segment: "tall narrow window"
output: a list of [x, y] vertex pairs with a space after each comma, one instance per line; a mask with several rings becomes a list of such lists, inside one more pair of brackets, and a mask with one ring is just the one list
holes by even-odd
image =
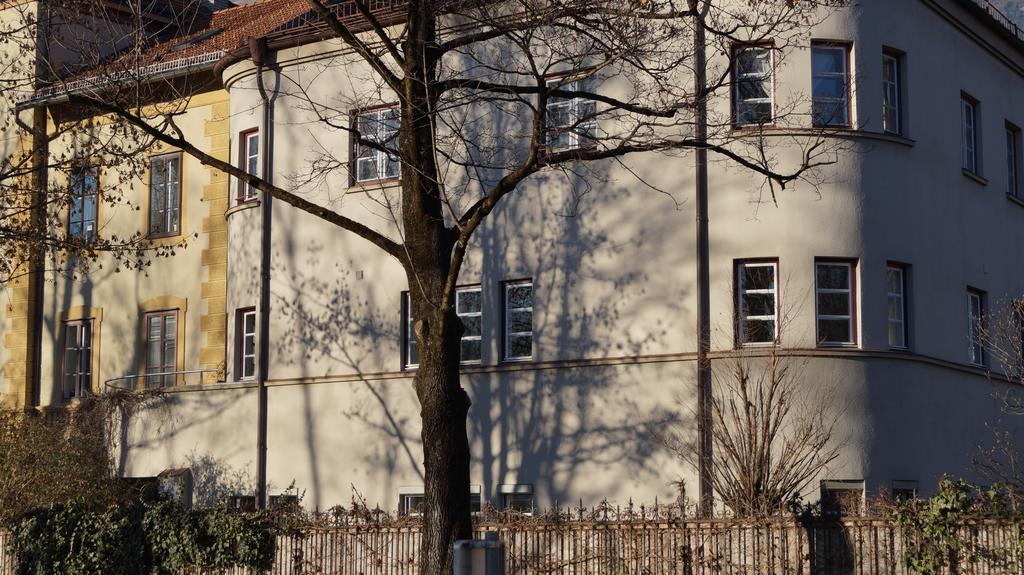
[[90, 168], [83, 168], [71, 171], [69, 184], [70, 198], [69, 223], [69, 236], [87, 242], [95, 239], [96, 229], [98, 186], [97, 170]]
[[[242, 133], [239, 140], [239, 150], [240, 156], [239, 160], [240, 168], [248, 174], [258, 176], [260, 175], [259, 154], [259, 146], [260, 140], [258, 130], [253, 129]], [[239, 181], [238, 194], [238, 202], [245, 202], [256, 199], [258, 191], [255, 186], [245, 181]]]
[[776, 342], [779, 336], [778, 316], [779, 312], [777, 285], [777, 276], [778, 264], [774, 261], [768, 262], [738, 262], [736, 267], [738, 338], [740, 344], [762, 344]]
[[849, 47], [845, 45], [826, 43], [813, 43], [811, 52], [812, 62], [812, 124], [818, 127], [850, 127], [849, 93], [850, 89], [848, 63]]
[[887, 298], [888, 320], [888, 330], [889, 348], [904, 349], [909, 348], [908, 341], [906, 288], [906, 267], [898, 264], [888, 264], [887, 269]]
[[409, 292], [402, 292], [402, 299], [403, 351], [403, 368], [410, 369], [418, 367], [419, 360], [418, 345], [415, 336], [414, 325], [414, 321], [411, 304], [411, 298]]
[[504, 298], [504, 350], [503, 359], [508, 360], [524, 360], [531, 359], [533, 355], [533, 283], [529, 281], [516, 281], [503, 284]]
[[855, 307], [853, 283], [854, 279], [854, 267], [852, 263], [840, 261], [817, 261], [816, 269], [817, 340], [822, 344], [855, 344], [854, 311]]
[[92, 361], [92, 320], [76, 320], [64, 322], [63, 377], [63, 395], [64, 399], [80, 398], [91, 391]]
[[253, 379], [256, 375], [256, 334], [257, 316], [255, 308], [243, 308], [236, 311], [235, 334], [235, 346], [236, 372], [238, 380], [246, 380]]
[[897, 53], [887, 52], [882, 55], [882, 80], [883, 102], [882, 111], [883, 131], [897, 135], [902, 134], [902, 121], [901, 58]]
[[[546, 142], [548, 151], [562, 151], [583, 148], [592, 148], [595, 144], [597, 123], [596, 116], [597, 109], [595, 100], [581, 97], [550, 96], [547, 101], [545, 118], [546, 122]], [[571, 92], [584, 92], [593, 93], [595, 89], [595, 80], [591, 77], [574, 80], [563, 78], [552, 80], [547, 83], [548, 88]]]
[[1019, 198], [1021, 197], [1020, 172], [1021, 161], [1020, 152], [1021, 130], [1014, 125], [1007, 122], [1005, 128], [1006, 143], [1007, 185], [1007, 194]]
[[479, 363], [481, 359], [482, 335], [482, 312], [481, 289], [478, 285], [474, 287], [459, 288], [456, 293], [456, 311], [464, 326], [464, 331], [461, 341], [461, 362], [466, 363]]
[[985, 292], [971, 288], [967, 292], [968, 328], [968, 359], [971, 364], [982, 366], [986, 365], [987, 360], [982, 335], [985, 325]]
[[356, 168], [355, 182], [367, 182], [397, 178], [400, 173], [400, 163], [398, 157], [388, 151], [397, 149], [397, 138], [400, 120], [400, 111], [398, 106], [371, 111], [358, 113], [356, 120], [359, 137], [369, 143], [360, 142], [352, 136], [355, 141], [353, 148]]
[[180, 172], [181, 164], [181, 154], [172, 154], [155, 157], [151, 160], [150, 169], [149, 214], [150, 236], [172, 236], [180, 233], [180, 218], [181, 196], [180, 192], [181, 176]]
[[743, 46], [735, 48], [733, 73], [734, 91], [734, 122], [738, 125], [745, 125], [769, 123], [773, 121], [774, 107], [773, 48], [765, 46]]
[[146, 342], [146, 384], [147, 388], [169, 387], [175, 385], [177, 365], [177, 345], [178, 315], [177, 310], [149, 313], [145, 315]]
[[962, 136], [962, 168], [968, 172], [975, 174], [979, 173], [977, 150], [978, 134], [977, 126], [978, 116], [978, 101], [962, 93], [961, 102]]

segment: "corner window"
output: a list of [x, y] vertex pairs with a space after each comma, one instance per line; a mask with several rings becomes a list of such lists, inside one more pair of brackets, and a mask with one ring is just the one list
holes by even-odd
[[243, 308], [236, 311], [235, 336], [235, 350], [236, 366], [235, 371], [238, 380], [250, 380], [256, 376], [256, 334], [257, 316], [255, 308]]
[[86, 242], [96, 239], [97, 200], [98, 196], [98, 184], [97, 171], [92, 168], [82, 168], [71, 171], [69, 181], [70, 203], [68, 232], [70, 237]]
[[741, 345], [754, 344], [770, 344], [776, 342], [779, 336], [778, 316], [779, 312], [777, 279], [778, 265], [777, 261], [740, 261], [736, 266], [738, 341]]
[[[356, 126], [358, 134], [351, 134], [354, 141], [353, 153], [355, 168], [355, 181], [359, 183], [398, 178], [400, 174], [400, 165], [399, 158], [384, 149], [395, 150], [400, 120], [400, 110], [397, 106], [371, 111], [356, 113]], [[361, 143], [358, 138], [369, 142], [374, 145]]]
[[891, 51], [885, 51], [882, 57], [882, 89], [883, 95], [882, 116], [883, 132], [899, 135], [903, 134], [902, 117], [902, 89], [901, 85], [902, 65], [902, 59], [899, 54]]
[[531, 281], [516, 281], [503, 283], [504, 321], [504, 332], [503, 359], [512, 361], [533, 359], [533, 285]]
[[855, 308], [854, 291], [854, 263], [839, 261], [816, 261], [816, 300], [817, 322], [817, 341], [823, 345], [846, 345], [855, 343], [854, 312]]
[[177, 310], [170, 311], [149, 313], [145, 315], [145, 332], [146, 350], [145, 360], [146, 388], [170, 387], [175, 384], [177, 373], [177, 350], [178, 314]]
[[899, 349], [907, 349], [909, 346], [907, 314], [907, 267], [899, 264], [889, 264], [886, 269], [887, 287], [888, 339], [890, 348]]
[[1005, 126], [1007, 179], [1007, 194], [1017, 198], [1021, 198], [1020, 172], [1021, 160], [1020, 150], [1021, 136], [1021, 130], [1013, 124], [1007, 122]]
[[501, 498], [501, 509], [507, 511], [511, 511], [530, 516], [535, 512], [535, 502], [533, 485], [527, 484], [503, 484], [498, 486], [498, 492]]
[[[596, 144], [597, 110], [595, 101], [584, 97], [569, 98], [560, 96], [552, 96], [547, 99], [545, 111], [546, 149], [553, 152], [577, 149], [593, 148]], [[594, 92], [596, 83], [593, 77], [572, 80], [563, 78], [547, 81], [547, 88], [571, 92]]]
[[64, 336], [62, 366], [63, 396], [65, 400], [82, 397], [91, 391], [91, 377], [93, 372], [92, 359], [92, 342], [93, 324], [91, 320], [75, 320], [64, 322]]
[[968, 326], [968, 359], [971, 364], [979, 366], [985, 366], [987, 361], [983, 340], [983, 332], [985, 328], [985, 314], [986, 296], [985, 292], [968, 287], [967, 296]]
[[816, 127], [850, 127], [850, 104], [849, 49], [848, 45], [814, 42], [811, 47], [812, 69], [812, 124]]
[[171, 236], [180, 234], [181, 184], [181, 153], [153, 157], [150, 163], [149, 216], [149, 228], [150, 236]]
[[961, 100], [962, 142], [962, 169], [975, 175], [980, 173], [978, 162], [978, 101], [967, 95], [962, 93]]
[[742, 46], [734, 49], [733, 81], [734, 85], [734, 121], [736, 125], [746, 125], [771, 123], [774, 118], [774, 49], [768, 46]]
[[[243, 132], [239, 139], [239, 167], [248, 174], [260, 177], [260, 167], [259, 150], [260, 140], [258, 130], [254, 129]], [[258, 194], [257, 187], [241, 179], [238, 183], [238, 203], [254, 200]]]
[[456, 292], [456, 312], [463, 324], [464, 330], [460, 346], [461, 362], [465, 364], [480, 363], [482, 355], [482, 309], [481, 290], [480, 286], [458, 288]]

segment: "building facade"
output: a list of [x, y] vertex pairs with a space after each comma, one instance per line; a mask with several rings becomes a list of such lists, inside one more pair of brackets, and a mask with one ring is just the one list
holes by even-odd
[[[737, 90], [712, 104], [712, 114], [744, 130], [792, 105], [786, 125], [766, 128], [771, 153], [793, 159], [822, 126], [839, 151], [816, 185], [777, 192], [776, 206], [748, 172], [714, 161], [710, 174], [712, 350], [716, 369], [725, 378], [737, 357], [763, 357], [774, 340], [785, 357], [801, 365], [803, 393], [837, 411], [841, 455], [820, 478], [825, 489], [930, 491], [942, 474], [977, 478], [971, 461], [997, 427], [1024, 437], [1023, 423], [1002, 413], [998, 393], [1011, 389], [976, 334], [975, 321], [1024, 292], [1016, 247], [1024, 242], [1024, 185], [1019, 178], [1024, 104], [1024, 40], [973, 0], [865, 1], [823, 17], [781, 63], [771, 47], [744, 44], [726, 64]], [[272, 213], [269, 345], [259, 343], [260, 193], [174, 149], [159, 149], [142, 175], [98, 173], [98, 189], [128, 179], [144, 209], [97, 216], [97, 233], [130, 233], [135, 228], [188, 246], [135, 274], [102, 270], [74, 280], [53, 272], [44, 290], [38, 404], [65, 405], [86, 389], [159, 387], [167, 392], [158, 406], [125, 420], [119, 463], [125, 476], [150, 476], [170, 467], [192, 467], [199, 485], [219, 495], [251, 493], [255, 476], [257, 417], [256, 357], [262, 347], [268, 350], [268, 476], [271, 494], [293, 488], [304, 494], [304, 506], [321, 509], [357, 498], [399, 511], [413, 511], [423, 490], [418, 403], [411, 383], [417, 359], [403, 268], [365, 240], [277, 201]], [[463, 383], [472, 400], [469, 425], [475, 498], [499, 507], [675, 497], [678, 478], [696, 495], [696, 475], [657, 439], [666, 425], [692, 426], [696, 345], [696, 261], [693, 156], [642, 153], [598, 164], [595, 180], [541, 172], [510, 196], [474, 238], [460, 282], [457, 310], [465, 323]], [[339, 116], [374, 127], [387, 140], [394, 100], [340, 40], [290, 32], [306, 8], [298, 1], [266, 0], [213, 12], [226, 30], [207, 39], [208, 69], [222, 85], [196, 91], [178, 122], [195, 146], [256, 173], [270, 157], [272, 183], [397, 237], [387, 210], [399, 193], [398, 165], [383, 153], [361, 148], [304, 102], [328, 102]], [[264, 73], [265, 99], [243, 37], [269, 38], [272, 66]], [[346, 170], [311, 177], [326, 148]], [[69, 350], [92, 358], [87, 373], [66, 363]], [[16, 338], [20, 324], [9, 311], [3, 333]]]

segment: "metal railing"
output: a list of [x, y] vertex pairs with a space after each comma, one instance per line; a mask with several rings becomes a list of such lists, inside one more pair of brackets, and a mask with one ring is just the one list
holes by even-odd
[[1022, 42], [1024, 42], [1024, 31], [1020, 26], [1007, 16], [989, 0], [970, 0], [974, 4], [985, 12], [990, 17], [1001, 25], [1012, 35]]
[[[141, 389], [158, 389], [174, 387], [182, 381], [181, 385], [187, 384], [186, 377], [194, 375], [199, 376], [197, 384], [201, 384], [205, 373], [220, 373], [218, 369], [194, 369], [192, 370], [180, 370], [127, 375], [109, 379], [104, 381], [103, 386], [104, 391], [114, 390], [127, 391], [134, 391], [139, 389], [138, 380], [143, 379], [147, 380]], [[173, 377], [174, 385], [163, 385], [169, 377]], [[152, 379], [159, 381], [159, 385], [150, 385], [148, 380]]]

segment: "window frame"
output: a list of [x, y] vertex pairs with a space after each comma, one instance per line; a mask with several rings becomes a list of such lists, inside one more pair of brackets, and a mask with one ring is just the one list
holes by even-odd
[[1007, 120], [1005, 123], [1005, 131], [1007, 148], [1006, 152], [1007, 170], [1007, 187], [1006, 191], [1007, 195], [1019, 200], [1024, 200], [1024, 193], [1021, 186], [1021, 129], [1011, 122]]
[[[779, 258], [748, 258], [734, 260], [734, 292], [735, 343], [737, 348], [746, 347], [756, 347], [777, 345], [781, 338], [781, 328], [780, 324], [781, 316], [779, 275]], [[772, 342], [751, 342], [745, 341], [743, 322], [751, 317], [763, 319], [769, 316], [744, 316], [743, 295], [748, 292], [743, 289], [741, 272], [747, 267], [768, 267], [772, 267], [774, 275], [773, 279], [774, 287], [771, 292], [774, 296], [774, 315], [770, 317], [774, 324], [774, 330]], [[753, 290], [762, 293], [769, 290]]]
[[[100, 199], [99, 180], [99, 169], [93, 166], [81, 166], [72, 169], [68, 176], [69, 205], [68, 206], [67, 231], [69, 239], [79, 241], [87, 244], [92, 243], [98, 239], [98, 228]], [[90, 174], [93, 180], [93, 188], [90, 194], [76, 193], [80, 188], [84, 193], [84, 185], [80, 185], [79, 174]], [[93, 207], [93, 219], [89, 220], [85, 218], [85, 205], [84, 198], [91, 196]], [[77, 222], [75, 218], [75, 204], [80, 197], [84, 200], [80, 209], [81, 217]], [[91, 221], [92, 226], [87, 237], [83, 234], [87, 223]], [[72, 229], [76, 223], [80, 226], [80, 233], [75, 233]]]
[[[401, 156], [396, 157], [399, 172], [394, 176], [385, 176], [368, 179], [359, 179], [359, 162], [361, 150], [361, 146], [356, 135], [359, 125], [360, 118], [372, 114], [380, 115], [390, 111], [399, 111], [398, 126], [394, 137], [397, 142], [401, 123], [401, 112], [399, 103], [395, 102], [365, 108], [355, 109], [350, 112], [350, 125], [353, 131], [349, 139], [350, 145], [349, 182], [350, 186], [357, 186], [398, 181], [401, 177], [402, 165]], [[380, 158], [387, 158], [388, 154], [382, 150], [372, 149], [377, 166], [377, 175], [382, 174], [381, 166], [386, 164], [386, 160]], [[379, 116], [377, 122], [378, 127], [384, 125]]]
[[[250, 175], [261, 177], [261, 165], [260, 161], [262, 152], [260, 148], [261, 142], [259, 128], [250, 128], [239, 133], [239, 168]], [[236, 199], [236, 203], [243, 204], [257, 200], [260, 191], [243, 179], [239, 178]], [[256, 141], [256, 152], [254, 156], [251, 152], [250, 141], [254, 137]], [[250, 171], [250, 163], [254, 158], [256, 162], [255, 173]]]
[[[543, 131], [544, 139], [542, 147], [542, 151], [547, 154], [580, 150], [591, 150], [597, 148], [597, 135], [598, 121], [597, 100], [588, 100], [584, 98], [564, 98], [558, 97], [559, 101], [552, 104], [553, 97], [549, 95], [545, 101], [543, 121]], [[597, 90], [597, 77], [584, 72], [573, 76], [557, 75], [545, 77], [545, 89], [563, 89], [571, 91], [588, 91], [595, 94]], [[562, 127], [553, 127], [550, 120], [551, 116], [551, 106], [560, 104], [565, 101], [574, 121], [564, 128], [572, 143], [564, 147], [554, 147], [549, 137], [553, 130]], [[580, 120], [582, 115], [578, 110], [579, 102], [594, 102], [594, 113], [592, 118], [584, 122]], [[583, 142], [584, 137], [580, 132], [586, 133], [587, 126], [595, 137]], [[590, 84], [583, 88], [573, 87], [584, 81]]]
[[[977, 176], [981, 176], [981, 162], [979, 129], [980, 119], [980, 102], [975, 98], [965, 92], [961, 92], [960, 104], [961, 118], [961, 167], [964, 172]], [[970, 111], [970, 137], [968, 137], [968, 111]], [[969, 157], [971, 161], [971, 166], [966, 165]]]
[[[537, 510], [535, 492], [533, 484], [501, 484], [497, 486], [497, 491], [500, 501], [499, 501], [501, 510], [507, 512], [514, 511], [526, 517], [533, 517]], [[530, 511], [517, 510], [510, 506], [510, 498], [528, 496], [530, 500]]]
[[401, 368], [403, 371], [414, 370], [418, 368], [419, 362], [413, 363], [410, 361], [412, 345], [416, 345], [417, 359], [419, 355], [418, 344], [415, 339], [413, 320], [411, 316], [411, 298], [409, 290], [405, 290], [401, 292], [401, 329], [402, 333], [401, 344]]
[[[179, 151], [152, 155], [149, 159], [147, 221], [147, 238], [162, 238], [183, 235], [182, 222], [183, 218], [182, 210], [183, 190], [183, 153]], [[154, 231], [153, 223], [154, 195], [155, 187], [154, 182], [155, 166], [156, 162], [168, 162], [176, 160], [178, 165], [176, 203], [173, 207], [176, 215], [176, 231]], [[167, 225], [167, 214], [172, 209], [167, 200], [167, 182], [165, 182], [163, 196], [164, 200], [162, 225]]]
[[[464, 317], [480, 317], [481, 329], [480, 335], [474, 336], [468, 336], [464, 334], [460, 339], [460, 365], [481, 365], [483, 357], [483, 290], [481, 284], [473, 284], [469, 285], [456, 287], [455, 311], [460, 320]], [[478, 292], [480, 299], [480, 310], [477, 312], [459, 313], [459, 294], [473, 292]], [[480, 358], [467, 360], [462, 358], [462, 341], [475, 340], [480, 342]]]
[[[61, 352], [61, 396], [64, 401], [79, 399], [92, 392], [92, 382], [96, 367], [93, 354], [95, 349], [95, 325], [94, 318], [89, 317], [62, 321]], [[70, 374], [67, 360], [68, 346], [68, 328], [72, 326], [76, 327], [76, 341], [79, 345], [75, 348], [78, 354], [78, 364], [74, 372]], [[73, 392], [69, 394], [66, 383], [70, 375], [75, 380]], [[84, 326], [88, 328], [88, 345], [84, 347], [82, 335]], [[87, 356], [89, 369], [83, 371], [82, 367], [83, 361]], [[88, 381], [83, 388], [83, 377]]]
[[[904, 131], [904, 64], [905, 54], [894, 49], [885, 47], [882, 52], [882, 80], [883, 94], [882, 117], [882, 132], [903, 137]], [[894, 112], [895, 130], [887, 125], [887, 113], [891, 108]], [[886, 76], [886, 62], [891, 60], [895, 73], [892, 79]], [[892, 89], [892, 94], [895, 100], [894, 102], [888, 102], [890, 85]]]
[[[853, 108], [852, 87], [853, 79], [851, 70], [852, 64], [852, 43], [845, 41], [821, 40], [811, 40], [811, 118], [812, 128], [849, 129], [853, 127]], [[814, 106], [816, 99], [814, 92], [814, 86], [815, 76], [813, 62], [814, 53], [815, 49], [828, 50], [841, 50], [843, 54], [842, 60], [844, 67], [843, 75], [844, 81], [844, 92], [843, 99], [845, 103], [844, 109], [846, 118], [844, 123], [819, 123], [816, 119], [816, 115], [814, 111]]]
[[[988, 366], [988, 354], [983, 341], [977, 332], [978, 322], [983, 330], [987, 322], [987, 293], [983, 290], [968, 286], [967, 291], [968, 346], [968, 363], [972, 366], [984, 368]], [[973, 311], [973, 299], [978, 300], [978, 315], [976, 318]]]
[[[166, 346], [168, 339], [168, 331], [166, 327], [166, 318], [173, 316], [175, 320], [175, 329], [170, 332], [174, 339], [173, 372], [179, 371], [178, 357], [180, 353], [181, 342], [178, 337], [181, 326], [181, 309], [165, 309], [148, 311], [143, 314], [143, 375], [142, 380], [144, 389], [160, 389], [177, 385], [178, 375], [174, 373], [170, 373], [165, 370], [167, 365]], [[150, 320], [155, 317], [161, 317], [161, 328], [160, 349], [161, 359], [160, 370], [153, 373], [165, 375], [150, 375], [149, 353], [150, 337]], [[151, 378], [161, 378], [161, 384], [154, 386], [150, 385]], [[167, 385], [168, 377], [174, 383]]]
[[[502, 345], [501, 354], [502, 362], [512, 363], [533, 361], [536, 355], [536, 341], [534, 325], [535, 291], [535, 284], [532, 278], [527, 279], [509, 280], [501, 282], [501, 302], [502, 308], [501, 320]], [[510, 356], [509, 336], [520, 336], [527, 335], [527, 332], [509, 332], [509, 317], [512, 311], [524, 311], [529, 309], [531, 316], [531, 330], [529, 334], [531, 338], [531, 352], [529, 356]], [[530, 286], [531, 290], [530, 308], [510, 308], [508, 304], [508, 295], [512, 287]]]
[[864, 515], [866, 508], [866, 483], [863, 479], [843, 480], [826, 479], [820, 481], [820, 506], [824, 515], [833, 517], [842, 516], [841, 509], [834, 509], [828, 508], [826, 493], [837, 493], [844, 492], [848, 493], [859, 492], [858, 499], [857, 517]]
[[[735, 44], [732, 48], [732, 61], [731, 78], [733, 83], [732, 96], [732, 122], [734, 127], [743, 128], [761, 126], [774, 126], [776, 118], [776, 77], [775, 70], [776, 62], [775, 45], [770, 43], [752, 43], [748, 44]], [[740, 103], [748, 100], [741, 99], [739, 95], [741, 80], [738, 70], [740, 53], [748, 50], [766, 50], [769, 55], [769, 74], [767, 80], [769, 84], [769, 93], [770, 117], [768, 121], [760, 122], [740, 122]]]
[[[890, 261], [886, 265], [886, 295], [887, 327], [891, 327], [894, 320], [888, 316], [890, 298], [897, 295], [900, 299], [900, 308], [901, 316], [900, 320], [903, 344], [898, 346], [892, 340], [891, 333], [887, 331], [888, 345], [890, 350], [906, 351], [911, 348], [909, 307], [908, 294], [910, 284], [909, 280], [910, 266], [902, 263]], [[899, 282], [901, 291], [899, 294], [889, 291], [889, 273], [892, 269], [900, 274]]]
[[[856, 347], [858, 343], [857, 316], [857, 260], [846, 258], [814, 258], [815, 324], [816, 346], [821, 347]], [[847, 290], [832, 288], [820, 288], [818, 284], [818, 267], [824, 265], [843, 265], [848, 267], [849, 273], [849, 286]], [[820, 296], [823, 292], [828, 293], [836, 293], [849, 292], [849, 316], [840, 316], [829, 314], [823, 316], [820, 312]], [[845, 318], [849, 319], [848, 341], [840, 342], [830, 342], [822, 341], [820, 323], [822, 319], [840, 320]]]
[[[236, 308], [235, 317], [235, 380], [240, 381], [250, 381], [256, 378], [258, 370], [257, 362], [258, 358], [258, 352], [256, 339], [258, 331], [258, 315], [255, 307]], [[253, 361], [253, 372], [250, 376], [245, 374], [245, 360], [251, 357]], [[253, 354], [245, 354], [245, 342], [248, 337], [252, 337], [253, 347]], [[252, 325], [253, 329], [251, 334], [245, 331], [245, 318], [252, 315], [253, 321]]]

